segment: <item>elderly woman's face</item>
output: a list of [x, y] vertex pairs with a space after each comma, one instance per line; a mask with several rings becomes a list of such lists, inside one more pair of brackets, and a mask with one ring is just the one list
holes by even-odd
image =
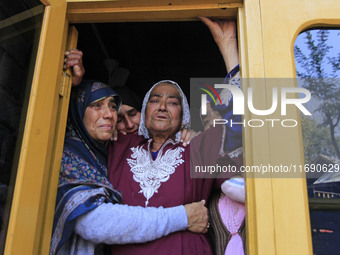
[[106, 98], [91, 104], [86, 108], [85, 113], [83, 120], [85, 126], [90, 136], [95, 140], [102, 143], [109, 140], [112, 136], [114, 130], [116, 126], [117, 118], [117, 112], [116, 108], [117, 106], [113, 97], [108, 97]]
[[147, 104], [145, 116], [145, 121], [146, 127], [151, 135], [160, 134], [170, 137], [174, 136], [179, 129], [181, 124], [182, 116], [181, 98], [178, 90], [174, 86], [165, 83], [157, 86], [151, 91], [149, 99]]

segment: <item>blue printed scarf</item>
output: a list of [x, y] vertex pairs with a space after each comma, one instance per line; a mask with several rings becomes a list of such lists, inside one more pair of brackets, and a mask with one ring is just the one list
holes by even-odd
[[50, 254], [55, 254], [62, 245], [71, 240], [77, 217], [86, 214], [104, 202], [121, 203], [121, 194], [113, 188], [107, 177], [107, 150], [104, 145], [92, 139], [88, 133], [83, 122], [86, 107], [92, 103], [110, 96], [115, 97], [118, 109], [121, 103], [119, 96], [109, 87], [103, 83], [90, 81], [84, 81], [77, 87], [72, 90], [67, 128], [63, 152], [55, 213], [53, 227], [53, 232], [51, 241]]

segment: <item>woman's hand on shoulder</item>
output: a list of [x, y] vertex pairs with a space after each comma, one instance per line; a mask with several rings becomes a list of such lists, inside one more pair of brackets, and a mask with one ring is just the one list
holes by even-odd
[[197, 132], [193, 130], [187, 129], [183, 129], [181, 132], [181, 136], [180, 141], [183, 145], [185, 148], [189, 143], [190, 145], [190, 141], [201, 132]]

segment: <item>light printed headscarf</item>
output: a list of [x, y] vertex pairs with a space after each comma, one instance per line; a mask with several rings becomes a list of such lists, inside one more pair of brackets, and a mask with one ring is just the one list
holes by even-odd
[[141, 117], [138, 134], [143, 136], [147, 139], [149, 139], [149, 133], [145, 125], [145, 116], [146, 108], [150, 95], [151, 92], [157, 85], [167, 83], [176, 86], [180, 93], [181, 97], [182, 117], [181, 130], [176, 133], [175, 140], [177, 142], [181, 141], [180, 140], [181, 135], [181, 131], [184, 128], [190, 128], [190, 110], [188, 102], [186, 97], [179, 85], [175, 82], [170, 80], [161, 80], [152, 86], [151, 88], [146, 94], [144, 98], [141, 113]]

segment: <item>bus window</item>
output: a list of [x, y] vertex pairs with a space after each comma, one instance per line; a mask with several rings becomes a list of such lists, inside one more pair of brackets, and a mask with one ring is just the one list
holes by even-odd
[[[189, 22], [159, 22], [125, 23], [85, 24], [74, 24], [79, 33], [78, 48], [84, 53], [83, 62], [86, 70], [84, 78], [103, 81], [115, 89], [121, 86], [127, 86], [142, 98], [151, 86], [158, 81], [167, 79], [177, 81], [190, 101], [192, 114], [193, 98], [190, 88], [191, 78], [195, 78], [199, 87], [207, 88], [203, 84], [207, 84], [212, 87], [216, 84], [224, 82], [227, 72], [222, 56], [207, 27], [201, 21], [191, 21]], [[244, 220], [245, 208], [244, 203], [239, 203], [240, 200], [232, 199], [220, 193], [216, 193], [210, 199], [210, 204], [219, 205], [219, 200], [223, 201], [221, 207], [226, 211], [232, 208], [240, 213], [234, 215], [232, 226], [226, 224], [228, 230], [220, 229], [222, 235], [229, 233], [225, 240], [229, 240], [239, 234], [245, 236]], [[241, 155], [242, 142], [241, 137], [242, 128], [238, 128], [240, 134], [232, 145], [229, 139], [227, 147], [232, 158]], [[191, 127], [197, 131], [202, 129], [199, 108], [195, 113], [200, 124], [191, 122]], [[239, 177], [233, 184], [237, 192], [244, 188], [244, 180]], [[216, 205], [214, 213], [216, 219], [220, 214]], [[226, 220], [224, 214], [219, 223], [223, 224]], [[227, 208], [223, 207], [226, 203], [233, 204]], [[231, 108], [223, 109], [225, 115]], [[201, 98], [201, 94], [197, 98], [198, 102]], [[242, 197], [242, 190], [239, 197]], [[234, 231], [236, 234], [231, 235]]]
[[296, 40], [294, 48], [298, 86], [308, 89], [311, 93], [312, 98], [309, 103], [308, 107], [313, 115], [309, 116], [301, 115], [303, 143], [307, 186], [309, 202], [312, 237], [314, 254], [338, 254], [340, 247], [338, 240], [340, 239], [340, 223], [339, 219], [340, 207], [340, 172], [339, 168], [340, 160], [340, 125], [339, 121], [340, 115], [340, 50], [339, 46], [340, 40], [340, 29], [316, 29], [306, 31], [300, 34]]
[[3, 253], [8, 221], [9, 219], [13, 192], [20, 153], [29, 95], [31, 86], [36, 55], [43, 16], [44, 6], [37, 0], [21, 0], [17, 1], [5, 0], [0, 3], [0, 90], [0, 100], [2, 109], [0, 112], [0, 167], [1, 171], [0, 178], [0, 223], [1, 227], [0, 244], [0, 253]]
[[[225, 77], [226, 73], [224, 62], [209, 31], [203, 23], [199, 21], [192, 21], [188, 22], [145, 22], [109, 23], [90, 25], [92, 24], [75, 24], [79, 33], [78, 48], [84, 52], [84, 65], [86, 69], [85, 79], [96, 79], [109, 84], [109, 72], [111, 72], [111, 83], [120, 86], [124, 85], [134, 89], [137, 94], [144, 95], [151, 86], [151, 85], [160, 80], [169, 79], [176, 81], [183, 89], [188, 96], [189, 90], [190, 77]], [[110, 65], [111, 61], [116, 61], [117, 69]], [[120, 74], [120, 78], [118, 79], [116, 74]]]

